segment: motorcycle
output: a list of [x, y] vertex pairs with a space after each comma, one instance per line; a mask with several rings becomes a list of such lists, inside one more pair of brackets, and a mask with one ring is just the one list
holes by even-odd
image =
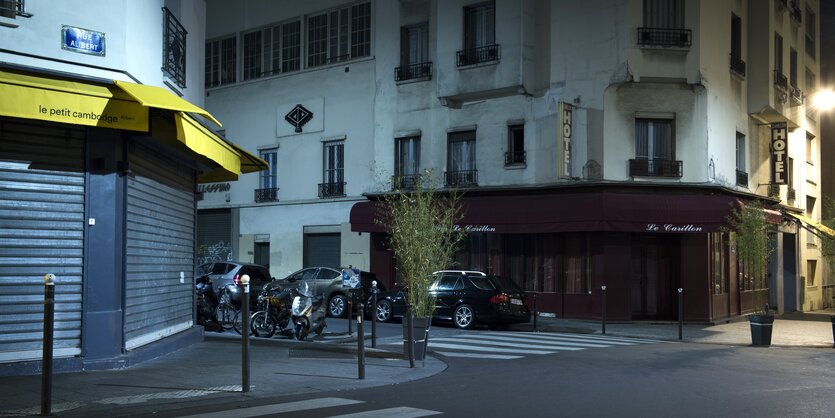
[[292, 300], [291, 314], [294, 325], [294, 335], [297, 340], [302, 341], [306, 338], [311, 330], [318, 335], [322, 334], [325, 327], [327, 326], [325, 322], [326, 314], [326, 306], [323, 295], [313, 295], [314, 288], [308, 280], [304, 280], [298, 288], [294, 289], [296, 295]]
[[293, 292], [290, 290], [282, 290], [277, 287], [265, 287], [259, 294], [257, 298], [257, 311], [251, 316], [250, 323], [250, 330], [253, 336], [271, 338], [275, 333], [278, 328], [282, 333], [290, 322], [291, 316], [291, 297]]
[[218, 299], [213, 289], [211, 280], [208, 275], [197, 278], [195, 285], [197, 323], [205, 326], [210, 324], [214, 326], [218, 326], [222, 325], [217, 321], [216, 311], [218, 304]]

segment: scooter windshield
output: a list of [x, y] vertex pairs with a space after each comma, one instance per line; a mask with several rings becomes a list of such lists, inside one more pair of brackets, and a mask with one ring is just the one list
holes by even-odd
[[299, 285], [298, 289], [298, 293], [303, 296], [308, 297], [313, 297], [314, 295], [314, 287], [310, 280], [305, 280]]

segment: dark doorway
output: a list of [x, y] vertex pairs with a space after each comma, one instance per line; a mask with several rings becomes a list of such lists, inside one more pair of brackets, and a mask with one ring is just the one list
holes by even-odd
[[257, 264], [262, 265], [269, 268], [270, 256], [270, 246], [269, 242], [256, 242], [254, 249], [254, 263]]
[[633, 319], [658, 319], [671, 320], [675, 318], [674, 311], [675, 298], [673, 296], [678, 283], [673, 273], [678, 270], [678, 260], [677, 255], [679, 248], [678, 237], [670, 235], [651, 235], [635, 234], [632, 241], [632, 256], [631, 301]]

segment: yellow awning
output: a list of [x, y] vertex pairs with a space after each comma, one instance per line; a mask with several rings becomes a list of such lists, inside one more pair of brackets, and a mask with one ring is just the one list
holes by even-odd
[[144, 106], [198, 114], [207, 118], [219, 126], [223, 125], [218, 121], [208, 112], [177, 96], [165, 89], [160, 87], [148, 85], [143, 85], [115, 80], [115, 84], [133, 98]]
[[19, 118], [34, 119], [62, 123], [148, 132], [148, 109], [115, 86], [66, 80], [61, 78], [30, 75], [25, 73], [5, 70], [0, 70], [0, 115]]
[[825, 237], [831, 239], [835, 239], [835, 230], [815, 221], [807, 216], [786, 211], [784, 213], [798, 222], [800, 226], [808, 230], [819, 237]]
[[237, 145], [233, 143], [229, 144], [238, 151], [241, 155], [241, 173], [249, 173], [268, 170], [269, 168], [269, 163], [261, 158], [254, 155], [250, 154], [245, 150], [241, 148]]

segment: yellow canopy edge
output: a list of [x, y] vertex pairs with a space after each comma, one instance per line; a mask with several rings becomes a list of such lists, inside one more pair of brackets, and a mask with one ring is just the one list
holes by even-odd
[[65, 80], [58, 78], [36, 76], [4, 70], [0, 70], [0, 115], [19, 118], [43, 120], [53, 122], [139, 131], [148, 131], [148, 109], [114, 86]]
[[182, 113], [175, 113], [175, 119], [177, 130], [177, 139], [193, 151], [208, 158], [217, 163], [225, 170], [237, 176], [241, 171], [241, 157], [238, 151], [228, 143], [195, 120], [186, 114]]
[[125, 92], [146, 107], [152, 107], [177, 111], [195, 113], [203, 116], [210, 120], [219, 126], [223, 125], [212, 116], [209, 112], [175, 95], [169, 91], [161, 87], [131, 83], [118, 80], [114, 80], [115, 84]]
[[785, 211], [784, 213], [798, 221], [802, 227], [816, 231], [822, 234], [830, 239], [835, 239], [835, 230], [824, 225], [804, 215]]
[[269, 163], [259, 157], [249, 153], [245, 150], [236, 144], [232, 143], [229, 144], [241, 154], [241, 169], [242, 173], [248, 173], [269, 170]]

